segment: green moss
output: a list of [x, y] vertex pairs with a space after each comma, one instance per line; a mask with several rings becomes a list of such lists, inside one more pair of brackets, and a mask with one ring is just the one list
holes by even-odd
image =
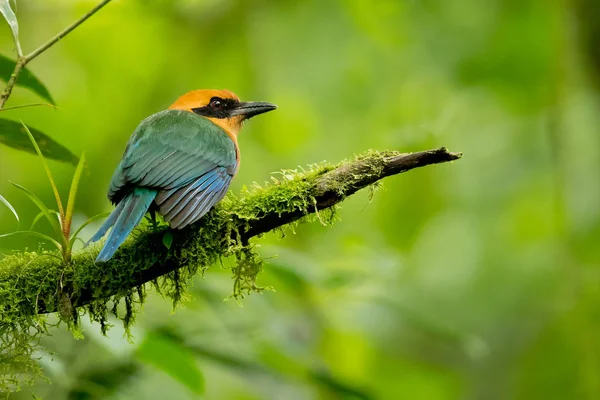
[[[87, 314], [91, 321], [98, 322], [104, 335], [110, 327], [108, 320], [110, 313], [120, 320], [128, 333], [138, 311], [146, 296], [146, 287], [137, 285], [139, 279], [151, 265], [177, 265], [176, 269], [153, 279], [151, 284], [159, 294], [171, 300], [174, 308], [186, 298], [186, 287], [193, 276], [204, 271], [223, 257], [235, 256], [236, 262], [233, 268], [233, 297], [240, 298], [254, 291], [265, 290], [256, 284], [256, 279], [263, 267], [264, 262], [254, 249], [253, 244], [242, 241], [242, 235], [252, 221], [270, 214], [284, 215], [288, 213], [307, 214], [301, 221], [316, 220], [328, 226], [335, 220], [335, 208], [310, 214], [315, 210], [315, 179], [336, 167], [345, 167], [342, 163], [336, 166], [321, 164], [312, 166], [304, 170], [285, 170], [273, 175], [270, 182], [245, 188], [240, 195], [229, 194], [216, 209], [203, 218], [199, 224], [185, 231], [172, 231], [173, 241], [168, 249], [162, 243], [166, 225], [153, 232], [148, 226], [139, 227], [108, 264], [95, 264], [94, 260], [99, 250], [99, 246], [76, 253], [69, 264], [64, 265], [56, 253], [17, 252], [0, 260], [0, 390], [14, 390], [24, 380], [41, 375], [40, 368], [32, 357], [42, 336], [46, 334], [49, 327], [45, 317], [38, 314], [41, 308], [46, 312], [56, 312], [61, 322], [71, 330], [75, 337], [82, 337], [79, 321], [82, 315]], [[372, 153], [356, 157], [362, 159], [373, 158], [373, 169], [365, 172], [378, 174], [383, 154]], [[78, 309], [72, 305], [84, 297], [95, 300]], [[335, 181], [341, 194], [345, 189], [343, 181]], [[292, 229], [300, 220], [291, 224]]]

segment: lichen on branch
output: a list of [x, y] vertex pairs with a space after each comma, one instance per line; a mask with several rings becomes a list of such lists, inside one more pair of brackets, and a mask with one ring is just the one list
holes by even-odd
[[[320, 164], [301, 170], [288, 170], [272, 176], [272, 181], [262, 186], [256, 185], [238, 195], [229, 194], [216, 208], [195, 224], [180, 231], [170, 231], [166, 225], [154, 230], [145, 225], [137, 229], [109, 262], [100, 264], [93, 262], [101, 246], [90, 247], [74, 254], [70, 263], [65, 265], [53, 252], [16, 252], [0, 260], [0, 360], [13, 360], [0, 363], [0, 375], [7, 376], [9, 365], [19, 362], [31, 371], [36, 372], [35, 366], [28, 364], [36, 338], [46, 332], [47, 324], [44, 314], [56, 312], [60, 320], [77, 332], [79, 317], [86, 311], [91, 320], [99, 322], [104, 333], [109, 325], [107, 319], [110, 313], [122, 320], [126, 329], [133, 323], [137, 307], [145, 300], [146, 283], [150, 283], [160, 294], [177, 304], [185, 294], [186, 285], [193, 276], [204, 271], [223, 257], [234, 256], [238, 261], [232, 269], [234, 276], [233, 296], [240, 297], [252, 291], [262, 290], [256, 284], [256, 277], [262, 267], [263, 261], [254, 250], [249, 239], [303, 220], [319, 219], [324, 224], [332, 222], [336, 205], [347, 197], [385, 177], [423, 166], [457, 160], [462, 154], [449, 152], [444, 148], [434, 150], [407, 154], [371, 151], [336, 165]], [[168, 248], [163, 243], [163, 237], [168, 230], [174, 239]], [[0, 377], [0, 387], [10, 383]]]

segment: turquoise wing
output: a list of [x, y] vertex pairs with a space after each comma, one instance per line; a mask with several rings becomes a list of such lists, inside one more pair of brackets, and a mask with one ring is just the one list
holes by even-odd
[[234, 143], [221, 128], [204, 118], [186, 111], [174, 110], [166, 110], [153, 115], [142, 122], [131, 137], [122, 160], [113, 176], [108, 195], [110, 200], [116, 203], [136, 187], [150, 188], [158, 191], [155, 201], [160, 212], [173, 228], [182, 228], [198, 220], [223, 198], [237, 169], [236, 150]]

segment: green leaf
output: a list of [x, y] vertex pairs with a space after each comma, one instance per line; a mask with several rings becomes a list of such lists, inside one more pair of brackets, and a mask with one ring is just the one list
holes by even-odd
[[[36, 154], [35, 148], [27, 137], [25, 129], [21, 123], [11, 120], [0, 118], [0, 143], [13, 148], [31, 153]], [[69, 163], [76, 166], [79, 160], [72, 152], [43, 133], [35, 129], [30, 129], [31, 134], [35, 139], [43, 155], [48, 158]]]
[[31, 227], [30, 225], [30, 230], [33, 230], [38, 222], [39, 222], [39, 220], [45, 216], [45, 213], [42, 211], [40, 211], [36, 216], [32, 222]]
[[19, 55], [22, 53], [19, 40], [19, 35], [18, 22], [15, 14], [10, 6], [9, 0], [0, 0], [0, 11], [9, 25], [11, 29], [16, 47], [17, 47]]
[[168, 249], [170, 249], [173, 242], [173, 236], [171, 232], [169, 231], [167, 231], [163, 236], [162, 241], [163, 245]]
[[62, 232], [58, 219], [52, 217], [52, 211], [48, 209], [42, 201], [42, 200], [38, 198], [35, 194], [28, 189], [20, 185], [13, 182], [9, 182], [26, 194], [30, 199], [40, 210], [48, 220], [58, 234], [61, 234]]
[[81, 225], [72, 235], [70, 239], [70, 244], [72, 245], [78, 237], [79, 233], [87, 226], [91, 223], [97, 220], [108, 217], [111, 213], [112, 212], [106, 212], [94, 216], [90, 218]]
[[125, 360], [116, 360], [110, 363], [99, 365], [95, 365], [93, 368], [85, 369], [80, 374], [73, 376], [73, 382], [70, 386], [69, 391], [64, 398], [69, 399], [103, 399], [118, 397], [122, 390], [126, 390], [131, 384], [132, 380], [142, 367], [133, 360], [128, 359], [124, 356]]
[[202, 394], [204, 391], [204, 379], [193, 355], [179, 343], [164, 335], [159, 332], [151, 332], [146, 337], [138, 350], [138, 358], [144, 362], [158, 368], [183, 384], [196, 394]]
[[[46, 161], [36, 140], [33, 136], [29, 128], [21, 121], [22, 126], [24, 127], [27, 134], [29, 138], [37, 153], [41, 160], [49, 181], [54, 194], [59, 213], [61, 217], [61, 224], [65, 222], [64, 217], [64, 210], [63, 206], [58, 189], [56, 185], [51, 171]], [[69, 238], [65, 237], [65, 242]]]
[[13, 236], [18, 235], [22, 235], [35, 236], [48, 241], [52, 243], [59, 251], [62, 251], [62, 247], [61, 244], [56, 241], [56, 240], [49, 236], [38, 232], [32, 231], [18, 231], [14, 232], [0, 235], [0, 238], [4, 238]]
[[338, 380], [328, 373], [321, 371], [310, 371], [308, 376], [317, 383], [328, 388], [332, 393], [336, 394], [335, 398], [339, 398], [341, 399], [346, 398], [358, 400], [369, 400], [373, 398], [370, 394], [361, 388], [355, 387], [345, 382]]
[[[48, 90], [38, 78], [26, 68], [23, 68], [20, 73], [16, 83], [17, 86], [28, 88], [53, 105], [56, 104]], [[0, 79], [7, 82], [12, 74], [17, 62], [1, 54], [0, 55]]]
[[81, 177], [84, 165], [85, 165], [85, 157], [83, 153], [74, 173], [67, 202], [65, 217], [64, 226], [68, 229], [64, 232], [70, 232], [71, 223], [78, 187]]
[[14, 215], [18, 223], [20, 222], [19, 217], [16, 211], [12, 205], [1, 195], [0, 196], [0, 202], [4, 203]]
[[60, 108], [54, 105], [47, 103], [32, 103], [28, 104], [25, 104], [13, 106], [5, 107], [0, 108], [0, 112], [1, 112], [18, 109], [36, 107], [48, 107], [60, 110]]
[[[39, 220], [45, 216], [45, 214], [42, 210], [41, 212], [37, 214], [32, 223], [29, 230], [33, 230], [39, 221]], [[49, 212], [55, 214], [59, 220], [60, 217], [58, 212], [54, 210], [49, 209]]]

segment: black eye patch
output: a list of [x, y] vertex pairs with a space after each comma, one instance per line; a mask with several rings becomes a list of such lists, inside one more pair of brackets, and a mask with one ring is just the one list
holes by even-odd
[[212, 97], [209, 102], [209, 104], [205, 106], [191, 109], [196, 114], [206, 117], [217, 118], [227, 118], [231, 116], [231, 110], [236, 106], [238, 102], [233, 99], [225, 99], [217, 97]]

